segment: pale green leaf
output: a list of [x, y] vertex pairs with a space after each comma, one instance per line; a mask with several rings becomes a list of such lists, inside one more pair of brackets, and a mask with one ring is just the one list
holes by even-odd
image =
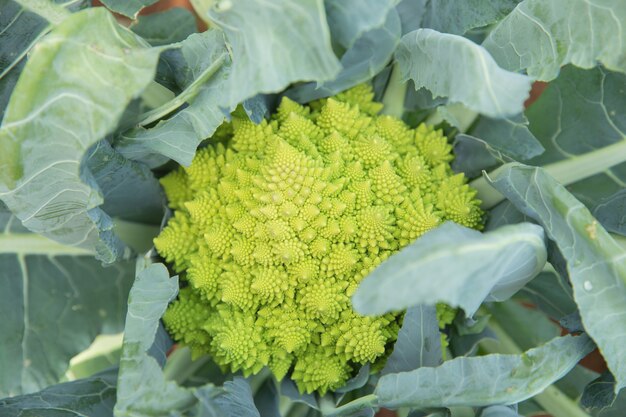
[[150, 169], [143, 164], [127, 160], [106, 141], [100, 141], [89, 150], [85, 156], [83, 167], [90, 172], [83, 175], [92, 175], [102, 193], [105, 202], [101, 207], [107, 214], [117, 219], [121, 219], [142, 224], [160, 225], [163, 218], [166, 202], [159, 183]]
[[544, 227], [549, 238], [555, 242], [567, 263], [567, 269], [585, 329], [597, 344], [607, 362], [609, 368], [616, 377], [616, 391], [626, 385], [626, 351], [622, 348], [626, 342], [626, 321], [620, 317], [626, 316], [626, 252], [592, 216], [588, 209], [542, 169], [518, 164], [508, 164], [497, 170], [491, 177], [492, 185], [507, 197], [522, 212], [538, 221]]
[[239, 0], [235, 2], [216, 2], [212, 8], [206, 11], [208, 18], [216, 25], [224, 30], [232, 52], [233, 67], [230, 78], [227, 104], [234, 105], [259, 93], [279, 92], [291, 83], [298, 81], [313, 81], [320, 82], [333, 79], [341, 69], [340, 65], [331, 48], [329, 30], [322, 0], [302, 0], [295, 2], [288, 0], [278, 0], [261, 2], [254, 0]]
[[145, 7], [155, 3], [159, 0], [101, 0], [102, 3], [111, 10], [115, 12], [123, 15], [133, 19], [137, 18], [138, 13]]
[[501, 300], [509, 297], [540, 272], [546, 261], [547, 254], [544, 243], [543, 231], [539, 226], [528, 223], [507, 226], [484, 234], [451, 222], [447, 222], [424, 235], [385, 261], [362, 281], [352, 299], [355, 310], [363, 314], [380, 314], [422, 304], [432, 305], [438, 302], [444, 302], [452, 306], [458, 306], [465, 310], [468, 316], [473, 315], [485, 298]]
[[[34, 13], [25, 9], [14, 0], [0, 0], [0, 56], [0, 121], [2, 120], [6, 106], [14, 87], [26, 61], [26, 55], [39, 38], [47, 32], [49, 25], [45, 19]], [[72, 1], [67, 7], [70, 11], [77, 10], [87, 5], [87, 0]], [[55, 0], [56, 3], [65, 3], [65, 0]]]
[[65, 244], [96, 250], [102, 261], [111, 262], [123, 252], [123, 247], [111, 232], [112, 224], [109, 217], [98, 207], [103, 200], [92, 179], [81, 177], [80, 163], [87, 149], [115, 128], [127, 104], [152, 81], [160, 50], [146, 48], [143, 42], [130, 32], [116, 23], [112, 15], [103, 8], [86, 9], [72, 15], [37, 44], [32, 52], [12, 95], [0, 132], [0, 197], [29, 229]]
[[68, 367], [70, 359], [88, 347], [99, 333], [121, 332], [126, 310], [126, 297], [132, 283], [134, 264], [130, 262], [118, 263], [105, 268], [86, 251], [79, 248], [65, 246], [30, 232], [0, 203], [0, 301], [0, 346], [0, 397], [34, 392], [59, 381]]
[[[130, 293], [118, 382], [117, 401], [114, 412], [117, 417], [155, 417], [192, 410], [197, 417], [219, 417], [241, 411], [247, 412], [254, 408], [251, 396], [247, 396], [245, 381], [226, 383], [223, 390], [208, 383], [199, 387], [185, 388], [166, 378], [161, 367], [165, 361], [165, 350], [168, 344], [168, 337], [160, 321], [170, 301], [174, 299], [178, 291], [178, 277], [170, 277], [166, 267], [162, 264], [151, 264], [138, 273]], [[246, 417], [251, 414], [241, 414]]]
[[529, 350], [522, 354], [493, 354], [477, 357], [460, 357], [445, 362], [438, 367], [422, 367], [413, 371], [386, 375], [379, 380], [375, 392], [380, 406], [389, 408], [408, 407], [420, 408], [450, 406], [481, 406], [503, 404], [513, 404], [532, 397], [539, 393], [566, 374], [581, 359], [593, 349], [594, 344], [586, 335], [576, 337], [568, 336], [556, 338], [542, 346]]
[[525, 69], [531, 78], [548, 81], [557, 77], [560, 67], [570, 63], [576, 66], [589, 69], [595, 67], [599, 61], [607, 68], [615, 71], [626, 72], [626, 9], [623, 0], [554, 0], [547, 2], [543, 0], [525, 0], [493, 30], [483, 44], [499, 65], [511, 71], [517, 71]]
[[531, 85], [531, 80], [526, 76], [507, 71], [499, 67], [484, 48], [460, 36], [442, 33], [429, 29], [419, 29], [404, 35], [396, 53], [396, 59], [401, 68], [404, 79], [413, 79], [416, 89], [426, 87], [436, 96], [449, 97], [450, 102], [459, 102], [471, 109], [494, 118], [510, 116], [521, 113]]

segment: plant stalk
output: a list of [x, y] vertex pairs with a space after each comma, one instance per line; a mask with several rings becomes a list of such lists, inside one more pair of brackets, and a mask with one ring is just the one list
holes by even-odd
[[[564, 394], [555, 386], [551, 385], [541, 393], [532, 398], [545, 409], [544, 410], [554, 417], [592, 417], [583, 410], [571, 399]], [[488, 353], [520, 354], [524, 352], [507, 333], [503, 328], [492, 319], [489, 323], [489, 327], [496, 334], [498, 341], [498, 347], [496, 350], [491, 343], [480, 342], [480, 347]]]
[[175, 94], [170, 90], [164, 86], [160, 84], [153, 79], [146, 89], [142, 93], [141, 97], [147, 106], [154, 109], [164, 105], [169, 102], [175, 98]]
[[383, 107], [381, 113], [401, 119], [404, 112], [404, 105], [408, 82], [402, 80], [403, 77], [400, 68], [396, 62], [393, 66], [388, 84], [382, 99]]
[[[601, 173], [612, 167], [621, 163], [626, 162], [626, 139], [614, 144], [568, 159], [545, 165], [543, 168], [560, 183], [565, 186], [572, 184], [581, 180]], [[486, 178], [499, 170], [497, 169], [488, 174], [483, 173], [483, 176], [472, 181], [469, 185], [478, 191], [478, 197], [482, 202], [481, 207], [486, 210], [493, 207], [505, 199], [503, 195], [493, 187], [489, 183]]]
[[204, 356], [196, 360], [192, 360], [190, 351], [188, 347], [182, 347], [175, 350], [170, 354], [163, 370], [163, 374], [166, 380], [170, 380], [174, 381], [179, 385], [183, 383], [188, 379], [200, 368], [208, 361], [208, 356]]

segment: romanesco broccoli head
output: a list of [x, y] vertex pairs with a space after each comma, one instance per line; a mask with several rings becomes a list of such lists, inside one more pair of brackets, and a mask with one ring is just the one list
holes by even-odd
[[389, 256], [447, 219], [479, 229], [482, 215], [478, 201], [462, 174], [454, 174], [449, 165], [452, 159], [451, 146], [441, 132], [423, 124], [412, 130], [397, 118], [377, 114], [382, 105], [373, 101], [370, 87], [362, 85], [339, 95], [304, 106], [285, 98], [271, 120], [256, 124], [235, 113], [231, 124], [210, 145], [198, 151], [190, 167], [178, 169], [160, 180], [175, 214], [155, 242], [158, 252], [189, 282], [165, 314], [164, 321], [171, 334], [198, 354], [209, 353], [221, 367], [248, 375], [268, 366], [279, 380], [289, 373], [301, 391], [322, 393], [340, 387], [362, 363], [382, 363], [398, 335], [401, 314], [365, 318], [352, 311], [350, 298], [360, 281]]

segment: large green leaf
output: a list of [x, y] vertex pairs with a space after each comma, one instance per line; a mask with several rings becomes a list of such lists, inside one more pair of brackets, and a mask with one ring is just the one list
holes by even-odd
[[567, 336], [554, 339], [542, 346], [529, 350], [522, 354], [493, 354], [477, 357], [460, 357], [445, 362], [439, 367], [424, 367], [408, 372], [384, 375], [378, 382], [375, 393], [380, 406], [393, 408], [404, 407], [422, 408], [460, 405], [465, 406], [480, 406], [500, 404], [513, 404], [538, 394], [568, 372], [581, 359], [593, 349], [593, 343], [586, 335], [577, 337]]
[[251, 0], [239, 0], [235, 2], [217, 2], [208, 10], [202, 13], [216, 25], [224, 30], [232, 51], [233, 65], [227, 103], [236, 104], [259, 93], [279, 92], [291, 83], [298, 81], [315, 81], [320, 82], [333, 79], [342, 68], [331, 47], [329, 31], [322, 0], [302, 0], [295, 2], [288, 0], [261, 1]]
[[134, 266], [132, 262], [118, 263], [105, 268], [84, 249], [64, 246], [41, 236], [30, 233], [0, 202], [0, 305], [0, 346], [0, 397], [34, 392], [58, 381], [65, 372], [72, 357], [88, 347], [97, 334], [104, 332], [118, 332], [122, 330], [126, 308], [126, 297], [132, 282]]
[[473, 315], [485, 298], [500, 300], [508, 298], [542, 270], [547, 258], [542, 228], [529, 223], [507, 226], [484, 234], [448, 221], [441, 226], [427, 233], [384, 262], [362, 281], [352, 299], [354, 308], [362, 314], [380, 314], [421, 304], [433, 304], [442, 302], [463, 308], [469, 316]]
[[[142, 160], [159, 155], [166, 156], [186, 166], [190, 165], [198, 145], [204, 139], [212, 135], [218, 126], [224, 121], [225, 113], [223, 109], [234, 110], [233, 106], [227, 103], [228, 98], [230, 66], [222, 33], [216, 30], [211, 30], [206, 32], [192, 35], [182, 43], [181, 51], [185, 62], [178, 70], [183, 73], [180, 77], [185, 91], [170, 103], [165, 103], [166, 113], [175, 109], [186, 101], [190, 104], [171, 117], [161, 121], [155, 126], [151, 128], [138, 127], [122, 134], [115, 141], [116, 149], [129, 159]], [[180, 98], [186, 96], [190, 97], [186, 99]]]
[[511, 71], [526, 70], [529, 76], [536, 79], [548, 81], [557, 77], [560, 67], [570, 63], [583, 68], [593, 68], [600, 62], [610, 70], [626, 72], [626, 32], [623, 26], [626, 19], [626, 9], [622, 0], [554, 0], [547, 2], [543, 0], [525, 0], [493, 30], [483, 44], [501, 66]]
[[102, 197], [91, 179], [81, 177], [80, 163], [88, 148], [114, 129], [127, 104], [152, 81], [160, 50], [147, 48], [143, 42], [131, 32], [117, 24], [111, 14], [102, 7], [81, 11], [68, 17], [47, 36], [39, 42], [32, 52], [12, 95], [0, 133], [0, 197], [29, 229], [65, 244], [96, 250], [100, 259], [110, 263], [122, 253], [122, 246], [112, 233], [110, 219], [98, 206], [103, 202]]
[[143, 164], [127, 160], [119, 153], [115, 151], [107, 141], [100, 141], [89, 150], [85, 156], [84, 163], [85, 170], [84, 175], [92, 175], [102, 193], [105, 202], [101, 207], [107, 214], [113, 217], [144, 224], [160, 225], [162, 220], [166, 203], [159, 183], [150, 169]]
[[177, 42], [182, 42], [191, 34], [197, 32], [197, 25], [195, 17], [189, 10], [182, 8], [174, 8], [161, 12], [140, 16], [134, 24], [130, 26], [131, 30], [139, 35], [154, 46], [164, 45]]
[[486, 117], [480, 117], [468, 133], [484, 141], [492, 148], [518, 161], [526, 161], [543, 153], [544, 149], [540, 142], [533, 135], [528, 128], [529, 122], [523, 114], [519, 114], [509, 118], [503, 119], [493, 119]]
[[386, 19], [381, 27], [375, 27], [361, 35], [341, 57], [342, 70], [334, 80], [321, 83], [305, 83], [286, 92], [287, 96], [299, 102], [308, 102], [316, 99], [333, 95], [371, 79], [385, 67], [391, 58], [399, 42], [401, 32], [399, 15], [392, 9], [387, 14]]
[[111, 10], [133, 19], [137, 18], [138, 13], [145, 7], [155, 3], [159, 0], [101, 0], [101, 2]]
[[52, 386], [36, 393], [8, 398], [0, 401], [0, 414], [4, 417], [25, 417], [29, 416], [46, 417], [80, 417], [84, 416], [95, 417], [111, 417], [116, 398], [115, 384], [118, 370], [114, 369], [91, 377], [61, 384]]
[[617, 382], [616, 390], [626, 386], [626, 351], [622, 348], [626, 342], [626, 321], [620, 317], [626, 316], [626, 255], [623, 249], [592, 216], [588, 209], [555, 180], [540, 168], [526, 166], [519, 164], [508, 164], [498, 169], [491, 177], [492, 185], [507, 197], [520, 211], [538, 221], [544, 227], [549, 238], [555, 241], [567, 264], [567, 270], [573, 287], [574, 295], [585, 329], [596, 342]]
[[448, 96], [451, 102], [460, 102], [469, 108], [491, 117], [513, 116], [522, 112], [524, 102], [530, 89], [531, 80], [526, 76], [501, 69], [484, 48], [460, 36], [442, 33], [429, 29], [419, 29], [403, 36], [395, 56], [405, 79], [413, 79], [416, 89], [426, 87], [436, 96]]
[[[600, 67], [589, 70], [578, 69], [570, 65], [562, 69], [561, 74], [543, 93], [539, 99], [527, 110], [526, 114], [530, 122], [530, 129], [546, 150], [543, 154], [529, 161], [530, 164], [539, 166], [564, 160], [577, 161], [586, 154], [616, 143], [624, 143], [626, 149], [626, 114], [623, 110], [626, 106], [626, 75], [608, 71]], [[570, 189], [576, 197], [592, 209], [604, 199], [623, 189], [626, 178], [626, 164], [622, 163], [613, 167], [606, 167], [604, 158], [598, 158], [593, 162], [595, 166], [605, 168], [604, 172], [573, 184]], [[583, 174], [588, 167], [580, 165], [573, 173], [579, 172]]]

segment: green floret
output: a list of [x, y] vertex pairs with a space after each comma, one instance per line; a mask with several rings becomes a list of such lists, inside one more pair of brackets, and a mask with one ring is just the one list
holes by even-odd
[[422, 124], [413, 130], [396, 118], [376, 115], [382, 106], [372, 101], [372, 89], [363, 85], [305, 107], [285, 98], [273, 118], [256, 125], [240, 114], [233, 115], [231, 127], [221, 129], [215, 144], [199, 150], [191, 166], [174, 171], [161, 181], [175, 214], [154, 244], [159, 252], [190, 284], [169, 308], [164, 319], [167, 328], [178, 341], [191, 345], [195, 354], [209, 353], [220, 366], [249, 375], [267, 366], [279, 379], [290, 373], [301, 391], [321, 393], [338, 388], [364, 363], [380, 364], [388, 355], [398, 334], [401, 314], [362, 318], [352, 311], [350, 298], [361, 280], [389, 256], [448, 219], [469, 227], [481, 228], [482, 215], [475, 191], [469, 188], [462, 174], [454, 174], [449, 166], [452, 149], [442, 132]]

